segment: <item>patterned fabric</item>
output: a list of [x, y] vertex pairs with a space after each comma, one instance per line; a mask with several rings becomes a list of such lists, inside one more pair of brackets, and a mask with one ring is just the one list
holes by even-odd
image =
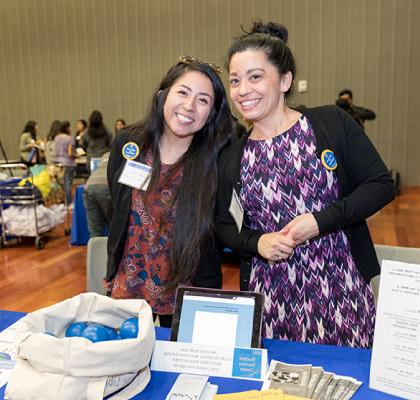
[[[297, 341], [356, 347], [370, 347], [372, 343], [375, 309], [372, 290], [359, 273], [351, 255], [349, 243], [343, 231], [339, 230], [298, 246], [287, 260], [271, 263], [259, 256], [253, 257], [250, 284], [250, 290], [263, 293], [265, 297], [263, 335], [267, 337]], [[303, 115], [296, 124], [284, 133], [268, 140], [247, 140], [241, 163], [241, 178], [242, 182], [241, 201], [250, 221], [251, 228], [267, 232], [277, 232], [298, 215], [323, 210], [338, 199], [338, 185], [335, 173], [324, 168], [316, 153], [316, 140], [312, 127]]]
[[[164, 315], [173, 313], [175, 291], [166, 292], [166, 285], [170, 271], [170, 264], [169, 251], [171, 244], [176, 207], [172, 205], [174, 195], [182, 180], [182, 173], [180, 169], [172, 173], [167, 165], [162, 164], [159, 185], [149, 194], [145, 205], [144, 200], [145, 193], [139, 190], [132, 189], [131, 208], [127, 239], [123, 256], [112, 284], [112, 297], [117, 299], [126, 298], [136, 298], [145, 299], [151, 307], [154, 313]], [[147, 164], [152, 165], [151, 158], [148, 155]]]

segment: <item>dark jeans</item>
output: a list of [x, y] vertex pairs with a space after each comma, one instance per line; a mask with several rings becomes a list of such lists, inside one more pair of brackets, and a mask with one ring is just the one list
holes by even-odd
[[65, 192], [66, 206], [70, 205], [72, 202], [72, 194], [71, 192], [73, 181], [75, 174], [76, 167], [74, 167], [64, 166], [63, 184]]
[[108, 186], [104, 185], [90, 185], [83, 193], [83, 199], [86, 212], [89, 232], [91, 237], [103, 236], [105, 227], [110, 225], [112, 214], [112, 203]]

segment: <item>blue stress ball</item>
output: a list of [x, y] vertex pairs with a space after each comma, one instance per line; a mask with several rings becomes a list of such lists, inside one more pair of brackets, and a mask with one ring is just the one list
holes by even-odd
[[137, 338], [139, 328], [138, 323], [138, 318], [130, 318], [126, 320], [121, 324], [119, 334], [121, 338], [122, 339]]
[[107, 329], [104, 326], [98, 325], [93, 324], [86, 327], [83, 331], [81, 336], [95, 343], [97, 342], [110, 340], [109, 339], [109, 337]]
[[66, 337], [79, 337], [83, 334], [82, 333], [87, 326], [88, 326], [86, 322], [76, 322], [69, 325], [70, 326], [66, 329], [65, 336]]
[[118, 340], [121, 338], [118, 335], [117, 331], [113, 328], [106, 326], [104, 326], [108, 333], [108, 340]]

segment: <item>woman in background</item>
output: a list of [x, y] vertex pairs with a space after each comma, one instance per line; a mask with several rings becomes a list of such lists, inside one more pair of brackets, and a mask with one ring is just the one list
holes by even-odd
[[[296, 111], [287, 105], [296, 71], [294, 58], [287, 44], [288, 36], [287, 29], [280, 24], [255, 22], [251, 30], [233, 42], [228, 52], [230, 93], [231, 100], [244, 119], [252, 123], [252, 130], [224, 151], [219, 161], [219, 187], [217, 199], [216, 228], [220, 240], [241, 256], [241, 289], [262, 292], [265, 296], [263, 337], [357, 347], [370, 347], [372, 343], [375, 311], [373, 295], [369, 280], [381, 271], [365, 220], [392, 200], [394, 196], [393, 184], [387, 169], [376, 150], [361, 128], [347, 113], [335, 106], [306, 108]], [[229, 210], [233, 209], [243, 216], [243, 225], [237, 217], [236, 224]]]
[[88, 171], [91, 171], [91, 161], [93, 158], [100, 159], [104, 153], [108, 152], [110, 149], [113, 137], [112, 133], [107, 129], [103, 122], [103, 117], [100, 111], [95, 110], [91, 114], [89, 118], [89, 123], [87, 133], [83, 135], [82, 140], [82, 146], [86, 152], [87, 162], [87, 167]]
[[66, 205], [72, 208], [72, 185], [75, 173], [76, 166], [75, 157], [76, 159], [75, 143], [74, 139], [71, 135], [70, 122], [66, 121], [62, 121], [60, 126], [59, 133], [54, 140], [55, 158], [56, 162], [62, 165], [64, 169], [64, 173], [63, 180], [65, 192]]
[[76, 148], [81, 148], [83, 147], [82, 142], [83, 136], [86, 134], [88, 125], [86, 120], [84, 119], [79, 119], [76, 123], [76, 129], [75, 138]]
[[39, 160], [39, 148], [42, 147], [42, 141], [37, 137], [38, 128], [37, 121], [29, 120], [26, 124], [20, 136], [19, 147], [20, 157], [20, 161], [30, 166], [36, 164]]
[[126, 122], [122, 119], [121, 118], [116, 120], [114, 128], [114, 135], [115, 135], [122, 129], [126, 127]]
[[52, 165], [57, 163], [56, 158], [54, 142], [55, 137], [60, 133], [61, 122], [58, 120], [54, 120], [51, 125], [49, 132], [47, 135], [45, 145], [45, 151], [46, 161], [48, 165]]
[[[108, 167], [108, 177], [114, 209], [108, 240], [108, 255], [107, 286], [113, 298], [141, 298], [147, 300], [162, 326], [171, 326], [176, 287], [181, 284], [220, 288], [222, 280], [219, 256], [213, 236], [213, 220], [214, 204], [217, 187], [217, 158], [221, 149], [226, 143], [232, 131], [232, 124], [229, 107], [217, 67], [189, 57], [181, 57], [179, 62], [169, 70], [153, 96], [150, 111], [144, 120], [128, 128], [116, 136], [111, 152]], [[142, 190], [119, 182], [124, 180], [127, 160], [136, 161], [133, 167], [148, 172], [144, 180], [138, 183], [138, 187], [147, 182]]]

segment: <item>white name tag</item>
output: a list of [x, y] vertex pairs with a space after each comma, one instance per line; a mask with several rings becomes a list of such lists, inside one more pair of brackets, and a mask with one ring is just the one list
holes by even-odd
[[241, 231], [243, 220], [244, 215], [244, 211], [242, 205], [241, 205], [239, 197], [235, 190], [233, 188], [231, 202], [229, 207], [229, 211], [231, 214], [237, 226], [239, 232]]
[[146, 191], [148, 187], [151, 175], [151, 167], [142, 163], [130, 160], [127, 160], [123, 170], [118, 180], [118, 182], [134, 188]]

